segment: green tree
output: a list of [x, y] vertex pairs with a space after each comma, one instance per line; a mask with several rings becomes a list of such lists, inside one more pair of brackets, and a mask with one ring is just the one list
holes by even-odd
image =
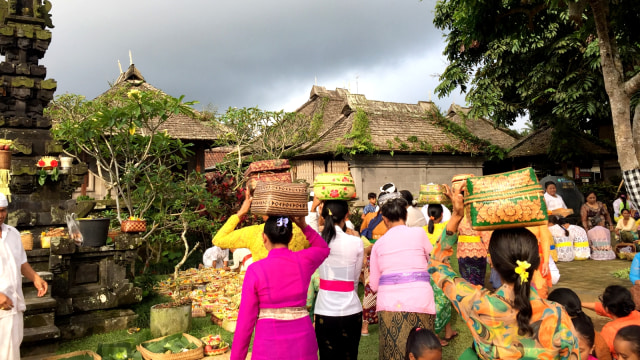
[[[640, 109], [638, 100], [640, 87], [640, 33], [636, 31], [640, 18], [640, 1], [580, 0], [508, 0], [497, 2], [481, 2], [474, 0], [441, 0], [437, 3], [434, 24], [448, 33], [445, 53], [450, 63], [440, 78], [441, 82], [437, 89], [439, 96], [445, 96], [457, 88], [467, 93], [467, 100], [473, 107], [472, 116], [490, 116], [500, 124], [512, 124], [517, 116], [527, 114], [536, 126], [547, 124], [595, 131], [600, 124], [613, 122], [620, 166], [624, 170], [639, 169], [640, 141]], [[631, 120], [632, 106], [635, 106], [635, 120], [632, 132]]]
[[57, 97], [48, 108], [48, 114], [54, 121], [52, 132], [54, 138], [65, 145], [65, 153], [80, 160], [81, 154], [85, 154], [95, 161], [97, 166], [98, 176], [116, 191], [117, 216], [120, 223], [124, 219], [121, 214], [121, 201], [130, 216], [143, 218], [145, 214], [153, 205], [160, 188], [167, 182], [157, 175], [173, 169], [180, 169], [186, 161], [186, 157], [191, 154], [190, 145], [170, 137], [160, 129], [171, 115], [180, 113], [189, 115], [193, 113], [189, 105], [194, 103], [183, 103], [182, 98], [174, 98], [159, 92], [144, 92], [126, 86], [113, 89], [106, 94], [89, 102], [81, 95], [67, 94]]
[[233, 158], [232, 172], [237, 180], [242, 178], [243, 163], [247, 160], [253, 161], [258, 160], [287, 158], [292, 156], [298, 151], [300, 146], [316, 136], [320, 127], [318, 123], [321, 119], [309, 119], [306, 115], [295, 113], [290, 113], [283, 111], [267, 111], [254, 107], [249, 108], [229, 108], [224, 114], [209, 118], [225, 129], [226, 133], [226, 140], [233, 144], [236, 149], [234, 153], [229, 156]]

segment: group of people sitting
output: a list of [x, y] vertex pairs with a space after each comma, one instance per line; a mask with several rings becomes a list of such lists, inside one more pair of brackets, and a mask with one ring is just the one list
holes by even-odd
[[[602, 202], [598, 201], [595, 192], [588, 192], [585, 197], [586, 201], [581, 207], [580, 212], [581, 226], [571, 224], [567, 218], [560, 215], [550, 215], [549, 220], [549, 229], [553, 235], [558, 261], [586, 260], [590, 258], [594, 260], [611, 260], [616, 258], [612, 245], [612, 231], [621, 243], [632, 243], [638, 240], [638, 229], [640, 225], [640, 220], [636, 221], [634, 217], [637, 213], [635, 207], [627, 198], [625, 193], [621, 193], [619, 197], [613, 204], [615, 225], [606, 207]], [[544, 195], [548, 210], [553, 213], [562, 213], [557, 210], [567, 209], [563, 199], [558, 193], [554, 182], [546, 182]]]
[[[379, 323], [379, 359], [441, 359], [442, 348], [457, 336], [448, 323], [453, 308], [459, 313], [475, 340], [461, 359], [572, 359], [609, 358], [640, 359], [640, 314], [636, 311], [628, 289], [621, 287], [608, 287], [599, 304], [576, 303], [568, 304], [567, 289], [558, 289], [546, 295], [551, 282], [549, 248], [540, 247], [541, 238], [551, 237], [546, 226], [478, 232], [473, 230], [464, 214], [461, 186], [446, 189], [454, 205], [449, 219], [445, 219], [445, 207], [433, 204], [426, 207], [427, 217], [415, 206], [410, 192], [397, 191], [393, 184], [385, 184], [364, 217], [360, 234], [346, 226], [349, 216], [349, 203], [341, 200], [313, 201], [309, 217], [268, 216], [265, 223], [234, 230], [249, 209], [252, 199], [248, 194], [239, 212], [230, 218], [212, 240], [220, 248], [248, 248], [253, 256], [253, 264], [246, 269], [237, 327], [232, 346], [231, 359], [245, 359], [253, 333], [252, 359], [318, 359], [357, 359], [361, 336], [367, 336], [370, 324]], [[613, 319], [598, 336], [594, 335], [593, 325], [581, 310], [590, 307]], [[485, 286], [487, 261], [492, 267], [493, 289]], [[362, 273], [366, 296], [361, 303], [357, 291]], [[449, 263], [454, 251], [458, 259], [459, 273]], [[308, 297], [313, 307], [313, 316], [308, 316]], [[315, 272], [317, 296], [313, 290]]]

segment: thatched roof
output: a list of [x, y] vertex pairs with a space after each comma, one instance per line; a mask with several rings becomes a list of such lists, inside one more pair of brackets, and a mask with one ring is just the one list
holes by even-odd
[[[547, 156], [552, 142], [553, 132], [553, 128], [549, 127], [545, 127], [532, 133], [518, 141], [511, 149], [507, 156], [510, 158], [538, 156]], [[590, 139], [589, 136], [576, 132], [571, 140], [571, 146], [575, 149], [594, 156], [602, 156], [615, 155], [615, 150], [611, 149], [604, 145], [599, 144], [596, 139]]]
[[[197, 117], [193, 118], [183, 114], [176, 114], [172, 115], [159, 127], [159, 131], [166, 132], [170, 137], [188, 141], [202, 141], [213, 142], [222, 138], [225, 134], [221, 130], [213, 127], [204, 121], [198, 120], [199, 112], [193, 110]], [[113, 91], [121, 86], [128, 85], [136, 88], [141, 91], [149, 91], [165, 93], [146, 82], [139, 70], [132, 63], [126, 72], [121, 73], [116, 81], [111, 88], [106, 93]], [[144, 132], [144, 129], [137, 130]]]
[[457, 124], [465, 127], [476, 136], [484, 140], [488, 141], [505, 149], [510, 149], [518, 140], [519, 136], [512, 130], [494, 126], [492, 122], [483, 118], [468, 118], [467, 114], [472, 109], [463, 107], [458, 105], [452, 104], [449, 109], [446, 117]]
[[408, 104], [369, 100], [364, 95], [352, 94], [346, 89], [327, 90], [320, 86], [313, 86], [309, 100], [295, 111], [313, 118], [314, 114], [323, 114], [323, 122], [316, 140], [303, 146], [303, 150], [299, 156], [334, 154], [340, 145], [350, 147], [354, 142], [346, 137], [352, 130], [358, 109], [364, 111], [368, 119], [372, 144], [381, 152], [432, 153], [465, 154], [478, 153], [496, 138], [502, 139], [500, 145], [508, 142], [505, 137], [505, 133], [490, 126], [483, 126], [483, 139], [479, 138], [468, 129], [459, 131], [461, 127], [451, 126], [453, 122], [441, 116], [433, 103], [420, 101], [416, 104]]

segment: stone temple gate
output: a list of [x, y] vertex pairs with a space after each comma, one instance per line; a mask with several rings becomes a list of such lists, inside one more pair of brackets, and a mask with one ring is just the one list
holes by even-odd
[[38, 160], [46, 156], [57, 159], [63, 150], [61, 145], [53, 140], [50, 133], [52, 122], [42, 112], [53, 98], [57, 85], [55, 80], [46, 78], [47, 69], [38, 62], [44, 57], [52, 38], [51, 3], [46, 0], [0, 0], [0, 54], [5, 58], [0, 64], [0, 139], [13, 142], [9, 169], [0, 169], [7, 176], [0, 176], [0, 189], [10, 195], [9, 216], [7, 222], [21, 230], [31, 230], [34, 241], [33, 250], [27, 251], [29, 262], [50, 284], [50, 292], [43, 298], [37, 298], [31, 283], [23, 283], [27, 309], [25, 313], [25, 336], [22, 348], [23, 357], [54, 352], [59, 338], [70, 338], [87, 335], [95, 332], [127, 327], [135, 315], [132, 311], [117, 307], [141, 301], [141, 290], [131, 283], [139, 238], [123, 236], [114, 245], [95, 248], [78, 246], [66, 237], [52, 238], [50, 248], [41, 249], [39, 233], [52, 227], [65, 227], [65, 214], [79, 211], [76, 201], [71, 199], [72, 192], [83, 183], [88, 168], [85, 163], [72, 163], [54, 176], [40, 177], [42, 169], [38, 167]]

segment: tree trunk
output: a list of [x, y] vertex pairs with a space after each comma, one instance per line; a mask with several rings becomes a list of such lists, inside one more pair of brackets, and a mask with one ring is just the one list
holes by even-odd
[[632, 138], [636, 140], [634, 143], [635, 151], [637, 155], [640, 155], [640, 102], [635, 108], [633, 122], [633, 127]]
[[606, 90], [610, 100], [614, 131], [619, 163], [623, 171], [640, 168], [640, 164], [637, 151], [633, 140], [634, 136], [631, 126], [630, 99], [634, 92], [628, 93], [625, 84], [622, 63], [617, 48], [614, 37], [610, 37], [608, 19], [608, 0], [590, 0], [596, 26], [601, 58], [601, 66]]

